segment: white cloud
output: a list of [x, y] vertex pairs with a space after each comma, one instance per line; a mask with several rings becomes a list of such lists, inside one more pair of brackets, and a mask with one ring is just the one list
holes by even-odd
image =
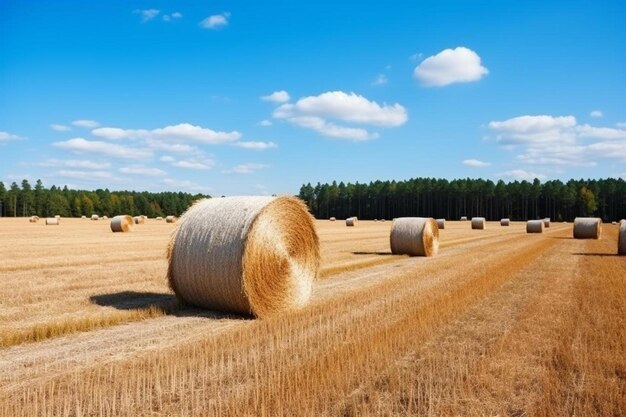
[[491, 163], [475, 159], [466, 159], [462, 161], [463, 164], [467, 166], [477, 168], [481, 168], [486, 167], [491, 165]]
[[108, 162], [98, 162], [87, 160], [67, 160], [51, 159], [47, 159], [46, 161], [39, 163], [40, 166], [47, 167], [75, 168], [83, 169], [96, 170], [102, 170], [110, 168], [111, 164]]
[[163, 15], [162, 20], [163, 18], [163, 21], [169, 22], [175, 19], [179, 19], [182, 18], [183, 15], [179, 12], [173, 12], [175, 13], [167, 14]]
[[496, 174], [497, 176], [501, 177], [505, 177], [512, 178], [516, 180], [527, 180], [531, 181], [535, 179], [542, 179], [546, 178], [545, 175], [533, 172], [531, 172], [521, 169], [515, 169]]
[[593, 127], [587, 124], [577, 127], [577, 132], [580, 137], [589, 138], [593, 138], [610, 140], [619, 139], [626, 139], [626, 130], [610, 128], [602, 127]]
[[150, 151], [142, 149], [127, 147], [100, 141], [89, 141], [82, 138], [74, 138], [66, 141], [56, 142], [52, 144], [53, 146], [76, 153], [93, 153], [116, 158], [129, 159], [141, 159], [150, 157], [152, 154]]
[[195, 192], [204, 193], [208, 193], [213, 189], [210, 187], [201, 185], [188, 180], [177, 180], [169, 178], [162, 179], [162, 183], [176, 190], [181, 190], [181, 189]]
[[261, 100], [277, 103], [282, 103], [286, 102], [290, 100], [290, 97], [287, 91], [283, 90], [279, 90], [281, 91], [276, 91], [269, 95], [263, 96], [262, 95]]
[[161, 140], [151, 139], [146, 139], [145, 144], [150, 148], [156, 150], [171, 152], [182, 153], [190, 153], [199, 152], [198, 148], [187, 144], [175, 143], [169, 143]]
[[481, 59], [479, 55], [472, 50], [465, 47], [458, 47], [454, 49], [446, 49], [433, 56], [428, 57], [417, 66], [414, 71], [414, 75], [424, 86], [444, 86], [455, 83], [461, 83], [477, 81], [489, 72], [487, 68], [481, 65]]
[[626, 122], [620, 122], [616, 123], [616, 126], [619, 128], [626, 128]]
[[6, 142], [14, 140], [19, 140], [23, 138], [5, 131], [0, 131], [0, 143]]
[[239, 147], [245, 149], [255, 150], [259, 150], [259, 151], [278, 147], [278, 145], [273, 142], [251, 141], [246, 141], [242, 142], [233, 142], [233, 146]]
[[211, 129], [192, 125], [188, 123], [168, 126], [151, 130], [143, 129], [126, 129], [107, 127], [92, 130], [92, 135], [112, 140], [131, 139], [144, 139], [163, 140], [170, 139], [186, 141], [194, 141], [209, 144], [217, 144], [236, 141], [241, 137], [241, 133], [236, 131], [226, 132], [215, 131]]
[[141, 15], [142, 21], [142, 22], [146, 22], [151, 20], [155, 18], [160, 12], [160, 10], [156, 9], [145, 9], [143, 10], [139, 9], [132, 11], [137, 14]]
[[340, 126], [326, 119], [334, 119], [351, 123], [387, 127], [396, 127], [405, 123], [408, 118], [405, 108], [397, 103], [390, 105], [385, 104], [381, 105], [362, 96], [354, 93], [346, 93], [342, 91], [333, 91], [314, 96], [310, 96], [299, 99], [295, 104], [287, 103], [281, 105], [273, 113], [273, 118], [284, 119], [299, 126], [317, 131], [325, 136], [356, 140], [364, 140], [378, 137], [378, 134], [369, 132], [365, 129], [346, 126]]
[[165, 162], [174, 162], [175, 160], [176, 159], [171, 156], [162, 156], [160, 159], [160, 161]]
[[388, 79], [385, 74], [378, 74], [378, 75], [372, 83], [372, 85], [377, 86], [384, 85], [388, 83]]
[[62, 132], [69, 131], [72, 129], [68, 126], [59, 124], [50, 124], [49, 126], [51, 130]]
[[171, 14], [171, 17], [175, 19], [179, 19], [183, 17], [182, 13], [178, 12], [175, 12]]
[[272, 122], [269, 120], [266, 119], [259, 122], [259, 125], [265, 127], [272, 126]]
[[225, 13], [210, 16], [206, 18], [200, 22], [200, 26], [206, 29], [219, 29], [228, 25], [230, 16], [230, 12], [223, 12]]
[[209, 158], [197, 158], [186, 160], [178, 160], [170, 156], [162, 156], [160, 160], [178, 168], [198, 170], [206, 170], [210, 169], [215, 165], [215, 161]]
[[154, 177], [159, 176], [163, 176], [167, 174], [166, 172], [160, 169], [156, 168], [147, 167], [139, 165], [132, 166], [128, 166], [120, 168], [119, 172], [126, 174], [148, 176], [152, 176]]
[[71, 124], [77, 127], [88, 128], [92, 128], [90, 129], [96, 128], [101, 125], [96, 121], [92, 120], [88, 120], [82, 119], [84, 120], [76, 120], [71, 122]]
[[575, 134], [572, 130], [576, 125], [576, 119], [572, 116], [560, 116], [540, 115], [534, 116], [526, 115], [513, 118], [503, 121], [493, 121], [489, 123], [488, 127], [499, 134], [496, 139], [499, 143], [506, 144], [540, 143], [562, 142], [573, 143], [575, 140]]
[[590, 112], [590, 116], [596, 118], [602, 118], [603, 116], [603, 112], [600, 110], [594, 110]]
[[234, 167], [228, 170], [221, 171], [224, 173], [247, 174], [251, 174], [256, 172], [259, 170], [264, 169], [270, 167], [267, 164], [249, 163], [246, 164], [241, 164]]
[[111, 172], [107, 171], [95, 171], [91, 170], [87, 171], [73, 170], [60, 170], [55, 175], [59, 177], [76, 179], [89, 181], [110, 180], [119, 180]]

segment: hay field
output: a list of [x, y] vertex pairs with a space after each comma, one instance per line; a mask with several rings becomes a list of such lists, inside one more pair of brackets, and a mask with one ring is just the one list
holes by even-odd
[[615, 257], [618, 226], [605, 225], [601, 240], [573, 240], [571, 224], [554, 223], [540, 235], [526, 235], [524, 223], [512, 222], [510, 228], [489, 221], [485, 230], [472, 230], [469, 222], [448, 222], [440, 232], [440, 254], [430, 259], [391, 255], [389, 247], [390, 223], [360, 221], [356, 227], [346, 227], [344, 222], [317, 221], [322, 257], [321, 277], [314, 285], [311, 306], [292, 314], [260, 320], [180, 306], [167, 288], [165, 250], [174, 224], [149, 219], [129, 233], [111, 233], [108, 220], [61, 219], [61, 226], [48, 226], [23, 219], [0, 219], [0, 416], [307, 415], [451, 415], [477, 416], [488, 415], [626, 415], [626, 257]]

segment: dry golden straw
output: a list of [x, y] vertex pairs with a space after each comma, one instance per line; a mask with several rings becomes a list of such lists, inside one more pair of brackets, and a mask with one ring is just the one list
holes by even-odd
[[37, 216], [32, 216], [29, 218], [29, 222], [31, 223], [35, 223], [39, 221], [41, 219]]
[[626, 255], [626, 220], [621, 220], [619, 229], [618, 238], [618, 255]]
[[544, 224], [544, 220], [528, 220], [526, 229], [527, 233], [543, 233]]
[[346, 219], [346, 226], [356, 226], [357, 222], [358, 222], [358, 218], [356, 217], [350, 217]]
[[174, 223], [178, 220], [177, 219], [175, 216], [171, 215], [166, 217], [166, 222], [169, 223]]
[[92, 220], [99, 220], [99, 216], [96, 214], [92, 214], [91, 219]]
[[549, 228], [550, 226], [550, 218], [545, 218], [544, 220], [543, 218], [544, 226], [545, 228]]
[[52, 218], [46, 218], [46, 220], [45, 224], [48, 225], [59, 225], [60, 223], [60, 218], [54, 217]]
[[500, 222], [501, 226], [510, 226], [510, 219], [508, 218], [502, 218]]
[[168, 279], [170, 286], [180, 299], [192, 305], [218, 310], [249, 314], [262, 317], [299, 308], [306, 305], [311, 295], [313, 282], [318, 273], [320, 260], [319, 243], [313, 218], [302, 201], [294, 197], [255, 197], [226, 197], [201, 200], [188, 209], [181, 217], [172, 236], [168, 250]]
[[471, 221], [471, 228], [474, 229], [480, 230], [485, 229], [485, 225], [486, 221], [484, 217], [473, 217]]
[[134, 223], [137, 224], [144, 224], [145, 220], [144, 216], [134, 216], [133, 219]]
[[599, 239], [601, 235], [602, 227], [601, 218], [582, 217], [578, 217], [574, 219], [573, 235], [575, 239]]
[[437, 219], [436, 222], [439, 229], [445, 229], [445, 219]]
[[132, 231], [133, 225], [133, 218], [128, 215], [119, 215], [112, 218], [110, 225], [112, 232], [123, 232], [123, 233]]
[[390, 244], [392, 253], [397, 254], [407, 254], [413, 256], [433, 256], [437, 254], [439, 245], [439, 230], [437, 226], [437, 222], [432, 218], [408, 217], [398, 218], [392, 223], [390, 237]]

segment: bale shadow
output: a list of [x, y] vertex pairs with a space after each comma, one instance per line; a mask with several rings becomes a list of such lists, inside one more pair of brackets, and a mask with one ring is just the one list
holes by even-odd
[[355, 252], [350, 252], [354, 255], [373, 255], [390, 256], [394, 255], [393, 253], [389, 252], [366, 251], [353, 251]]
[[619, 256], [617, 254], [607, 253], [584, 253], [579, 252], [575, 253], [572, 253], [572, 255], [582, 256], [599, 257], [615, 257]]
[[243, 315], [232, 313], [227, 313], [199, 308], [185, 304], [173, 294], [148, 292], [126, 291], [120, 291], [122, 292], [99, 294], [88, 297], [92, 303], [105, 307], [111, 307], [121, 310], [139, 310], [153, 308], [161, 309], [165, 315], [180, 317], [201, 317], [217, 319], [249, 319], [254, 318], [250, 315]]

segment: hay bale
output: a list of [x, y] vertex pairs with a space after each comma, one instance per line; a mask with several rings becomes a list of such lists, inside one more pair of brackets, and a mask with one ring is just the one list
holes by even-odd
[[413, 256], [433, 256], [437, 254], [439, 245], [439, 230], [437, 226], [437, 222], [431, 218], [409, 217], [397, 218], [392, 225], [390, 235], [390, 242], [392, 254], [407, 254]]
[[87, 216], [83, 215], [82, 214], [81, 219], [86, 219], [86, 217]]
[[99, 220], [99, 216], [96, 214], [92, 214], [91, 219], [92, 220]]
[[54, 218], [46, 218], [46, 220], [45, 224], [48, 225], [59, 225], [60, 223], [60, 218], [56, 217], [52, 217]]
[[168, 279], [170, 286], [180, 299], [192, 305], [218, 310], [250, 314], [262, 317], [299, 308], [307, 304], [312, 292], [312, 284], [318, 273], [320, 260], [319, 240], [315, 230], [314, 220], [301, 200], [291, 196], [273, 197], [254, 196], [214, 198], [202, 200], [193, 205], [181, 216], [168, 248]]
[[502, 218], [500, 222], [501, 226], [510, 226], [510, 219], [508, 218]]
[[337, 220], [336, 219], [335, 217], [331, 217], [330, 216], [329, 221], [333, 222]]
[[436, 222], [439, 230], [440, 229], [445, 229], [445, 219], [441, 218], [443, 219], [437, 219]]
[[41, 219], [37, 216], [32, 216], [29, 218], [29, 222], [32, 223], [36, 223]]
[[144, 216], [134, 216], [133, 218], [133, 222], [136, 224], [144, 224], [145, 220]]
[[599, 239], [601, 235], [602, 227], [601, 218], [580, 217], [576, 217], [574, 221], [573, 233], [574, 239]]
[[357, 222], [358, 222], [358, 218], [356, 217], [350, 217], [346, 219], [346, 226], [351, 226], [349, 227], [356, 226]]
[[61, 217], [61, 215], [58, 215], [58, 214], [54, 216], [56, 219], [60, 219]]
[[384, 219], [382, 219], [381, 222], [386, 222], [386, 220]]
[[611, 223], [612, 225], [616, 225], [619, 223], [616, 221], [612, 221]]
[[103, 217], [102, 215], [102, 219], [107, 220], [108, 218], [108, 216], [104, 215]]
[[157, 217], [156, 218], [157, 221], [162, 221], [163, 219], [163, 217], [159, 216]]
[[467, 216], [462, 216], [460, 219], [460, 221], [466, 221], [468, 220]]
[[618, 255], [625, 256], [626, 256], [626, 220], [621, 220], [618, 235]]
[[176, 216], [170, 215], [166, 217], [166, 222], [169, 223], [175, 223], [177, 220]]
[[133, 218], [128, 215], [120, 215], [112, 217], [110, 225], [112, 232], [123, 232], [123, 233], [132, 231], [133, 225]]
[[545, 228], [549, 228], [550, 226], [550, 218], [544, 218], [543, 221], [544, 222], [544, 226]]
[[526, 232], [529, 233], [543, 233], [544, 224], [544, 220], [528, 220], [527, 223]]
[[477, 230], [481, 230], [485, 229], [485, 227], [486, 221], [484, 217], [473, 217], [471, 221], [471, 228]]

